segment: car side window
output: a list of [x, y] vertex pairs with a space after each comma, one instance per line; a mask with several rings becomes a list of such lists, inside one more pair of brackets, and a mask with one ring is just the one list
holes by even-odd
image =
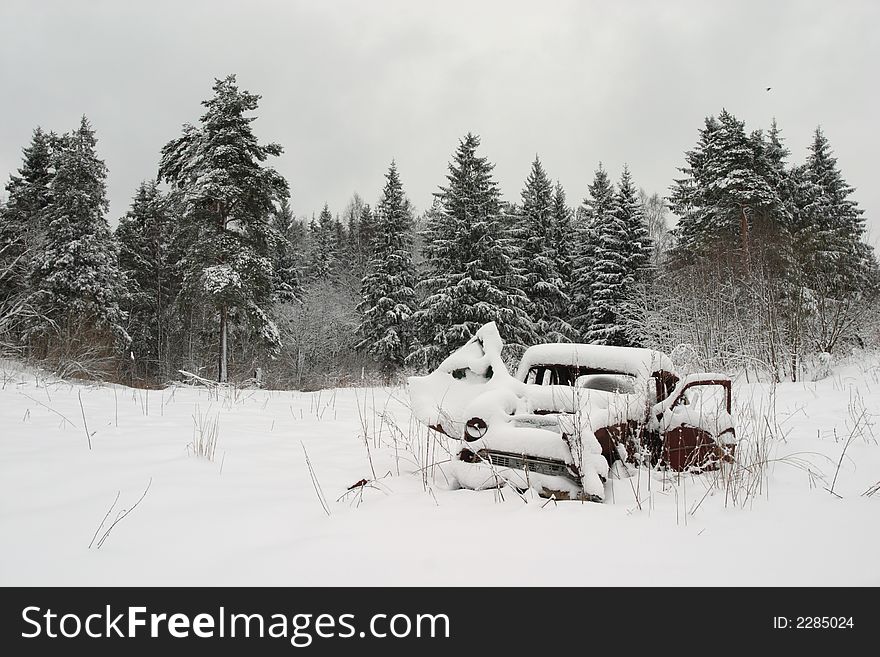
[[552, 381], [552, 373], [551, 369], [543, 366], [539, 367], [534, 367], [529, 370], [526, 379], [526, 383], [541, 385], [551, 385]]

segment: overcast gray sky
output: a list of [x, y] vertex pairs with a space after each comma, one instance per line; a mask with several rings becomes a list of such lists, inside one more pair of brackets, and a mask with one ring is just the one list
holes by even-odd
[[138, 181], [155, 175], [160, 146], [179, 134], [181, 123], [197, 121], [215, 78], [236, 72], [240, 86], [263, 96], [255, 129], [260, 140], [281, 142], [286, 153], [274, 163], [290, 182], [296, 215], [312, 215], [326, 202], [338, 213], [356, 190], [370, 203], [377, 199], [389, 161], [395, 157], [408, 195], [420, 209], [429, 205], [460, 137], [470, 130], [482, 136], [482, 152], [492, 161], [505, 198], [516, 199], [536, 152], [552, 177], [561, 180], [573, 205], [582, 199], [600, 159], [615, 179], [626, 161], [640, 187], [665, 194], [706, 116], [727, 108], [754, 130], [777, 118], [794, 160], [802, 161], [814, 127], [821, 123], [871, 225], [873, 244], [880, 235], [880, 196], [875, 175], [880, 147], [877, 126], [880, 3], [871, 1], [729, 2], [406, 1], [90, 1], [0, 0], [0, 174], [4, 179], [20, 165], [21, 151], [36, 124], [60, 132], [74, 128], [83, 112], [93, 122], [110, 174], [111, 221], [124, 213]]

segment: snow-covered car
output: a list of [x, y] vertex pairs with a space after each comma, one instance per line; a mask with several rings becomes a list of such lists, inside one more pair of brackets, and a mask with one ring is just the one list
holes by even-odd
[[414, 415], [431, 428], [459, 441], [454, 448], [451, 471], [460, 486], [477, 490], [510, 485], [522, 490], [531, 488], [547, 498], [603, 501], [610, 467], [616, 461], [694, 471], [714, 469], [723, 461], [731, 460], [736, 441], [731, 415], [731, 380], [727, 375], [708, 373], [678, 376], [668, 355], [649, 349], [578, 344], [544, 344], [531, 347], [524, 352], [515, 376], [511, 375], [501, 357], [503, 343], [494, 323], [487, 324], [428, 375], [408, 378], [408, 388]]

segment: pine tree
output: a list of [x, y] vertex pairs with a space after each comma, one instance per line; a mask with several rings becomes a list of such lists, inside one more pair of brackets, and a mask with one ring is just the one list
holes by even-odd
[[685, 154], [689, 166], [681, 169], [686, 177], [676, 181], [670, 200], [673, 210], [681, 219], [676, 230], [679, 240], [679, 251], [693, 251], [721, 240], [736, 238], [739, 242], [743, 263], [748, 269], [750, 257], [750, 231], [754, 222], [778, 221], [783, 203], [771, 180], [765, 142], [761, 131], [746, 135], [744, 124], [724, 109], [717, 119], [710, 117], [701, 133], [698, 148]]
[[57, 137], [46, 133], [39, 127], [34, 130], [30, 145], [23, 149], [23, 161], [17, 175], [11, 175], [6, 188], [8, 195], [7, 204], [0, 211], [0, 306], [11, 302], [12, 298], [26, 293], [29, 277], [33, 262], [43, 248], [45, 240], [44, 212], [50, 201], [50, 185], [53, 175], [51, 160], [53, 145], [57, 147]]
[[288, 303], [302, 298], [303, 293], [300, 282], [299, 270], [304, 240], [304, 234], [302, 224], [296, 220], [288, 202], [285, 198], [276, 212], [272, 216], [271, 227], [274, 232], [272, 253], [274, 277], [273, 285], [276, 300], [283, 303]]
[[615, 203], [615, 210], [619, 219], [625, 223], [629, 249], [628, 260], [628, 269], [635, 283], [644, 282], [649, 275], [652, 263], [653, 244], [649, 235], [642, 204], [628, 168], [625, 164], [622, 175], [617, 189]]
[[516, 212], [519, 222], [514, 231], [518, 250], [515, 265], [518, 273], [524, 277], [524, 290], [531, 303], [528, 309], [535, 326], [538, 341], [555, 342], [566, 341], [572, 329], [559, 312], [570, 304], [559, 268], [558, 244], [562, 241], [556, 231], [554, 189], [539, 160], [536, 156], [521, 195], [522, 206]]
[[784, 146], [781, 131], [778, 126], [776, 119], [773, 117], [767, 136], [765, 150], [765, 159], [768, 169], [767, 175], [771, 186], [780, 193], [787, 187], [787, 159], [791, 152]]
[[356, 240], [358, 256], [357, 260], [359, 268], [365, 275], [369, 261], [372, 257], [374, 242], [377, 236], [377, 227], [376, 218], [369, 204], [364, 203], [361, 207], [356, 229], [352, 238]]
[[288, 184], [274, 169], [263, 164], [268, 157], [281, 155], [282, 149], [278, 144], [259, 145], [250, 125], [256, 118], [245, 114], [256, 110], [260, 96], [239, 89], [234, 75], [214, 81], [214, 97], [202, 103], [206, 109], [200, 120], [201, 126], [184, 125], [182, 136], [166, 144], [162, 150], [159, 177], [181, 191], [186, 204], [183, 220], [191, 248], [181, 264], [184, 288], [190, 297], [205, 300], [216, 310], [218, 321], [218, 381], [227, 382], [228, 332], [230, 323], [243, 323], [257, 334], [271, 352], [280, 345], [279, 333], [265, 310], [272, 300], [274, 275], [270, 251], [271, 235], [268, 223], [278, 203], [288, 197]]
[[555, 310], [555, 314], [563, 323], [559, 325], [558, 331], [565, 335], [566, 341], [577, 340], [577, 333], [570, 322], [572, 314], [573, 301], [571, 295], [573, 287], [574, 245], [576, 237], [571, 209], [567, 205], [565, 191], [561, 184], [557, 181], [554, 191], [551, 230], [550, 238], [556, 253], [556, 265], [562, 284], [562, 289], [566, 294], [565, 298], [559, 300], [560, 304]]
[[589, 194], [579, 209], [574, 228], [575, 238], [571, 296], [572, 301], [571, 324], [579, 340], [589, 342], [593, 335], [593, 327], [596, 321], [594, 309], [595, 266], [600, 256], [599, 250], [604, 225], [611, 221], [614, 207], [614, 188], [600, 162], [592, 183], [588, 187]]
[[497, 184], [492, 177], [493, 165], [476, 153], [480, 140], [470, 132], [460, 143], [449, 168], [446, 186], [439, 189], [437, 211], [429, 213], [425, 231], [425, 273], [420, 285], [425, 295], [415, 316], [422, 345], [407, 361], [433, 367], [453, 349], [463, 345], [485, 322], [496, 321], [503, 339], [516, 353], [535, 340], [533, 326], [525, 310], [529, 302], [522, 289], [522, 279], [514, 271], [510, 244], [505, 235]]
[[172, 249], [172, 240], [176, 224], [175, 218], [170, 211], [168, 200], [153, 180], [139, 185], [128, 212], [121, 218], [115, 234], [119, 249], [119, 265], [127, 281], [127, 296], [124, 306], [129, 318], [128, 331], [132, 338], [131, 353], [136, 362], [145, 365], [145, 374], [167, 376], [174, 315], [173, 303], [176, 296], [178, 282], [174, 274], [175, 256]]
[[362, 300], [358, 307], [362, 320], [357, 332], [361, 340], [356, 348], [366, 351], [379, 362], [387, 376], [403, 365], [412, 343], [411, 319], [417, 305], [415, 290], [416, 275], [412, 260], [412, 212], [403, 190], [396, 165], [393, 160], [386, 176], [386, 184], [376, 212], [375, 226], [376, 231], [368, 273], [363, 280], [361, 288]]
[[345, 226], [337, 215], [333, 220], [332, 225], [332, 239], [337, 257], [337, 263], [336, 274], [340, 274], [345, 266], [340, 256], [348, 252], [349, 246], [348, 234]]
[[720, 124], [714, 116], [705, 118], [704, 125], [699, 131], [699, 139], [695, 148], [685, 153], [686, 166], [678, 168], [684, 177], [674, 180], [668, 200], [671, 211], [680, 218], [673, 234], [679, 252], [694, 253], [709, 240], [715, 240], [712, 210], [707, 201], [705, 187], [710, 177], [707, 162], [707, 152], [709, 145], [720, 130]]
[[627, 310], [628, 294], [632, 288], [633, 280], [630, 269], [631, 253], [629, 227], [622, 217], [622, 213], [617, 203], [619, 199], [604, 170], [600, 167], [590, 188], [591, 198], [586, 201], [594, 233], [593, 261], [590, 269], [590, 323], [585, 335], [585, 341], [592, 344], [627, 346], [629, 342], [626, 314]]
[[803, 173], [803, 185], [801, 189], [799, 208], [802, 226], [807, 224], [813, 233], [818, 257], [822, 260], [822, 267], [835, 270], [844, 288], [849, 286], [850, 273], [855, 274], [861, 269], [860, 263], [863, 256], [855, 247], [862, 242], [865, 231], [863, 212], [855, 201], [850, 198], [855, 190], [845, 182], [837, 164], [837, 160], [832, 154], [829, 142], [820, 128], [816, 128]]
[[557, 267], [565, 289], [570, 289], [572, 277], [573, 258], [572, 253], [573, 223], [571, 210], [567, 205], [565, 190], [557, 180], [554, 190], [553, 205], [552, 234], [551, 238], [556, 252]]
[[846, 328], [850, 325], [853, 301], [876, 290], [877, 282], [877, 260], [872, 248], [864, 242], [865, 226], [863, 211], [851, 197], [855, 190], [845, 180], [832, 153], [830, 145], [821, 128], [817, 128], [810, 146], [806, 163], [796, 171], [793, 177], [797, 182], [794, 192], [795, 236], [808, 294], [813, 299], [818, 327], [812, 332], [816, 348], [825, 351], [831, 351]]
[[313, 217], [309, 225], [309, 251], [308, 274], [310, 281], [327, 281], [335, 278], [339, 265], [339, 244], [336, 226], [328, 205], [325, 204], [317, 220]]
[[46, 230], [44, 250], [38, 256], [30, 275], [30, 302], [44, 320], [33, 327], [32, 335], [50, 336], [59, 333], [63, 339], [87, 339], [86, 333], [92, 329], [107, 330], [123, 345], [131, 341], [123, 326], [124, 315], [119, 305], [125, 291], [118, 263], [118, 252], [105, 216], [108, 206], [105, 183], [107, 172], [104, 162], [97, 156], [95, 135], [86, 117], [82, 117], [79, 129], [63, 136], [52, 154], [51, 163], [54, 173], [49, 186], [50, 203], [44, 208], [42, 222]]
[[615, 217], [622, 225], [625, 237], [622, 245], [625, 253], [625, 269], [619, 294], [620, 302], [617, 308], [618, 316], [618, 323], [624, 327], [625, 337], [616, 339], [625, 346], [643, 346], [644, 338], [639, 328], [644, 325], [646, 309], [638, 303], [643, 296], [639, 290], [650, 282], [651, 277], [653, 246], [649, 237], [642, 206], [629, 170], [625, 164], [616, 192], [614, 206]]

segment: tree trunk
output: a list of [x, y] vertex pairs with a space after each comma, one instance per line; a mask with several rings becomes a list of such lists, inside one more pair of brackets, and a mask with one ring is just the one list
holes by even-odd
[[741, 241], [744, 261], [747, 273], [750, 270], [749, 226], [749, 224], [745, 209], [745, 206], [741, 206], [741, 216], [740, 221]]
[[227, 383], [227, 308], [224, 304], [220, 311], [220, 344], [218, 370], [218, 383]]

